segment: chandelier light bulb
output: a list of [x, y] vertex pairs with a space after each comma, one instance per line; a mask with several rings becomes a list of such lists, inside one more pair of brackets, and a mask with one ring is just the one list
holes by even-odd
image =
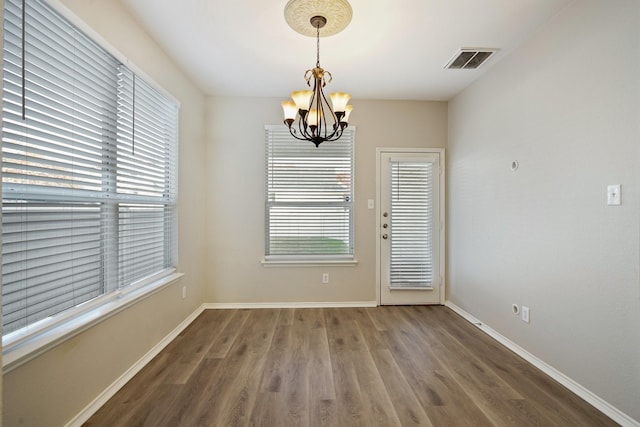
[[317, 127], [317, 126], [320, 121], [322, 116], [321, 111], [314, 108], [312, 108], [309, 112], [308, 116], [307, 117], [307, 123], [309, 127]]

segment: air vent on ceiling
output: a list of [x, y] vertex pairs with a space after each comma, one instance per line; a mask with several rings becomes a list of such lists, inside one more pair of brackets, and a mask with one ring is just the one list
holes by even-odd
[[499, 49], [485, 48], [461, 48], [454, 56], [445, 67], [447, 69], [476, 69], [494, 54]]

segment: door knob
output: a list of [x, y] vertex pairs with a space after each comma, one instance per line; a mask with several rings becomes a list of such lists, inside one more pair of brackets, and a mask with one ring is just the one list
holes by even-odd
[[388, 240], [388, 233], [387, 235], [386, 233], [382, 235], [382, 238], [386, 240], [387, 238]]
[[386, 229], [387, 227], [388, 229], [388, 224], [386, 223], [385, 223], [381, 226]]

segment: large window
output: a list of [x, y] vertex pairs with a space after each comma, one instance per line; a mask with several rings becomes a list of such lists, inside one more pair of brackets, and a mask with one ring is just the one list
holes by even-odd
[[285, 126], [266, 126], [266, 201], [265, 252], [267, 260], [290, 258], [325, 259], [353, 258], [353, 198], [354, 128], [347, 128], [340, 140], [324, 143], [318, 147], [311, 143], [294, 139]]
[[151, 86], [40, 0], [26, 0], [23, 20], [22, 1], [4, 0], [4, 21], [2, 140], [2, 318], [4, 338], [13, 339], [71, 312], [79, 312], [92, 301], [112, 299], [118, 294], [171, 274], [176, 261], [176, 197], [177, 103]]

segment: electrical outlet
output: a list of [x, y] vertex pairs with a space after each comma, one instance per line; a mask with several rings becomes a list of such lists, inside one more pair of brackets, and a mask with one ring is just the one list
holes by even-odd
[[522, 317], [522, 321], [529, 323], [530, 321], [530, 312], [529, 307], [525, 306], [523, 306], [521, 307]]
[[186, 299], [187, 293], [187, 287], [185, 286], [183, 286], [182, 291], [182, 298], [185, 299]]
[[610, 205], [620, 205], [621, 203], [621, 188], [620, 184], [616, 184], [614, 185], [608, 185], [607, 190], [607, 204]]
[[328, 284], [329, 282], [329, 274], [327, 273], [323, 273], [322, 276], [322, 283], [324, 284]]

